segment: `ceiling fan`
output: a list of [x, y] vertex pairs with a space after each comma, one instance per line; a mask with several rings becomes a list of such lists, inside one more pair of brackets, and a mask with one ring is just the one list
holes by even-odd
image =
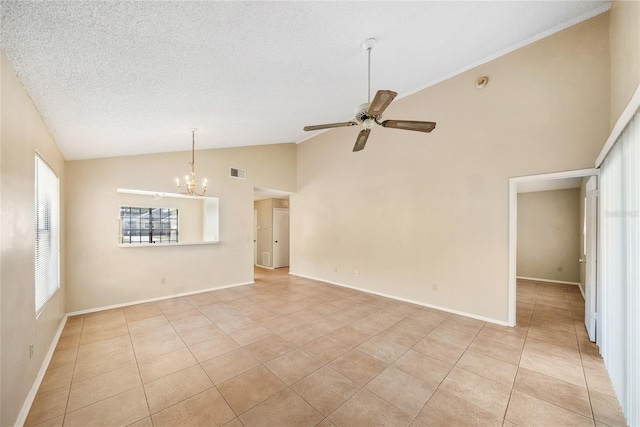
[[312, 131], [331, 128], [352, 126], [362, 124], [364, 129], [360, 131], [353, 149], [353, 153], [364, 149], [368, 138], [372, 128], [377, 124], [383, 127], [416, 131], [423, 132], [431, 132], [436, 126], [435, 122], [403, 120], [388, 120], [380, 121], [383, 113], [397, 95], [397, 93], [389, 90], [378, 90], [372, 102], [371, 99], [371, 51], [375, 44], [375, 39], [371, 38], [364, 41], [361, 46], [368, 54], [368, 102], [360, 105], [355, 110], [355, 115], [353, 120], [346, 122], [333, 123], [308, 126], [303, 127], [303, 131]]

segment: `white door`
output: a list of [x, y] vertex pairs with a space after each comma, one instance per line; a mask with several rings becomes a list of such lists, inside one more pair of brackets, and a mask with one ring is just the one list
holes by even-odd
[[257, 214], [257, 210], [254, 210], [254, 216], [253, 237], [254, 257], [254, 265], [257, 265], [257, 256], [258, 252], [257, 243], [257, 229], [258, 225]]
[[584, 254], [579, 261], [585, 263], [585, 323], [589, 338], [594, 343], [596, 339], [596, 299], [597, 277], [596, 273], [597, 269], [596, 249], [597, 227], [597, 176], [591, 176], [588, 180], [586, 186], [585, 215], [585, 244], [583, 250]]
[[273, 268], [285, 267], [289, 266], [289, 209], [275, 208], [273, 210], [273, 240], [274, 238], [273, 247]]

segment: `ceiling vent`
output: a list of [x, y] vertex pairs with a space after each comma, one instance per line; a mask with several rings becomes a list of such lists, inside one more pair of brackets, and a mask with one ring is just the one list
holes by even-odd
[[243, 169], [233, 168], [234, 167], [230, 168], [230, 177], [240, 179], [246, 179], [246, 170]]

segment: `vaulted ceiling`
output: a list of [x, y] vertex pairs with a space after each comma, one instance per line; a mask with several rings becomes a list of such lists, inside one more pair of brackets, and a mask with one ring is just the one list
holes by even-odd
[[416, 2], [385, 1], [373, 2], [123, 1], [57, 1], [36, 2], [2, 1], [1, 45], [67, 160], [189, 150], [191, 146], [191, 128], [197, 128], [196, 149], [303, 141], [311, 135], [302, 131], [304, 125], [351, 120], [354, 108], [367, 100], [367, 56], [360, 44], [369, 37], [378, 39], [372, 54], [372, 90], [391, 89], [403, 97], [607, 10], [609, 1]]

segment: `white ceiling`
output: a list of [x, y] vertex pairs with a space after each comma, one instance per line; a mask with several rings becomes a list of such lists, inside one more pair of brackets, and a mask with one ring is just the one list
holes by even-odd
[[67, 160], [189, 150], [191, 141], [190, 128], [197, 128], [196, 149], [302, 141], [310, 135], [302, 131], [304, 125], [350, 120], [355, 106], [366, 101], [367, 54], [359, 47], [364, 40], [374, 36], [378, 41], [372, 55], [372, 90], [389, 89], [397, 91], [400, 98], [607, 10], [611, 4], [606, 1], [416, 2], [378, 2], [118, 1], [55, 1], [35, 2], [2, 0], [1, 44]]

